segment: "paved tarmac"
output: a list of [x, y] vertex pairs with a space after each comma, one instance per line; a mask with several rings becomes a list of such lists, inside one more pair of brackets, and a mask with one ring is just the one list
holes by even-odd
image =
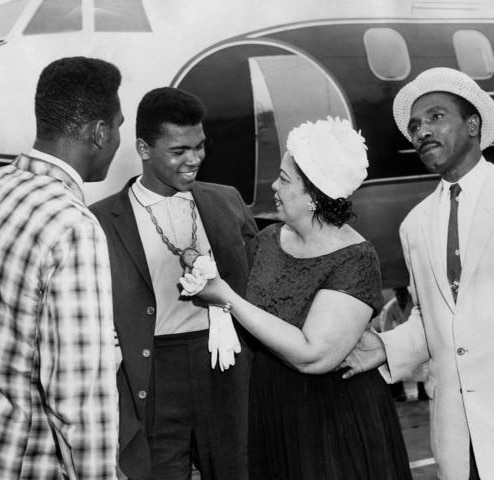
[[429, 431], [429, 408], [428, 401], [409, 401], [396, 404], [409, 457], [413, 478], [415, 480], [435, 480], [437, 477], [436, 471], [437, 471], [430, 447]]

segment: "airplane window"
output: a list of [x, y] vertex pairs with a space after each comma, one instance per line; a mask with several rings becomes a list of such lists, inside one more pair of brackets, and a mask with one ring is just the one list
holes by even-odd
[[13, 1], [14, 0], [3, 3], [0, 0], [0, 43], [5, 40], [9, 33], [12, 28], [27, 4], [29, 0]]
[[57, 33], [73, 32], [82, 30], [82, 23], [81, 0], [44, 0], [39, 6], [31, 21], [24, 31], [24, 35], [31, 35]]
[[453, 42], [458, 63], [460, 70], [477, 80], [483, 80], [491, 78], [494, 73], [494, 54], [489, 40], [485, 35], [478, 31], [472, 30], [459, 30], [453, 34]]
[[150, 32], [151, 28], [145, 11], [142, 4], [142, 0], [95, 0], [95, 30], [105, 32]]
[[370, 68], [376, 77], [382, 80], [394, 80], [396, 81], [405, 79], [410, 72], [410, 59], [408, 49], [405, 41], [401, 34], [394, 30], [389, 28], [371, 28], [366, 31], [364, 35], [364, 43]]

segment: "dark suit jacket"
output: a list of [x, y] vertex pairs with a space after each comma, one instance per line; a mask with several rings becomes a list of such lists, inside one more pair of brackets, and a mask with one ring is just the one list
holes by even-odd
[[[128, 195], [128, 189], [135, 179], [131, 179], [122, 191], [98, 202], [90, 207], [99, 220], [107, 236], [112, 272], [114, 319], [123, 355], [123, 361], [118, 374], [118, 383], [120, 399], [120, 465], [123, 471], [132, 478], [139, 478], [149, 471], [151, 463], [149, 449], [144, 427], [146, 400], [150, 380], [156, 313], [156, 301], [152, 287], [151, 279], [133, 211]], [[244, 294], [248, 277], [248, 265], [247, 244], [257, 231], [255, 221], [235, 188], [223, 185], [195, 182], [192, 192], [221, 276], [239, 294]]]

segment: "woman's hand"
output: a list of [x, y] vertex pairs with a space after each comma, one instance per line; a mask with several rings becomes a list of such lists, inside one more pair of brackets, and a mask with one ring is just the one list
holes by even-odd
[[179, 281], [183, 288], [181, 294], [185, 296], [196, 296], [211, 304], [223, 305], [229, 302], [228, 297], [232, 292], [228, 284], [221, 279], [214, 260], [206, 256], [199, 256], [195, 261], [192, 268], [181, 277]]
[[183, 288], [181, 295], [186, 296], [196, 296], [206, 285], [208, 280], [215, 278], [218, 274], [216, 264], [213, 259], [207, 256], [198, 256], [194, 262], [192, 268], [187, 268], [183, 276], [179, 280], [179, 281]]
[[197, 296], [211, 304], [215, 304], [220, 305], [226, 304], [229, 300], [228, 299], [230, 288], [226, 282], [217, 275], [215, 278], [209, 280], [205, 286], [201, 291], [197, 293]]

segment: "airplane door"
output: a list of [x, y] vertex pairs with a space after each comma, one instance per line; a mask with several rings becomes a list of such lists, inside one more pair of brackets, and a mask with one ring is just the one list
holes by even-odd
[[224, 44], [207, 51], [183, 70], [171, 84], [194, 93], [205, 102], [208, 112], [204, 126], [210, 142], [208, 146], [206, 159], [198, 177], [203, 180], [234, 185], [238, 189], [256, 217], [266, 219], [273, 218], [275, 211], [271, 183], [276, 179], [288, 132], [294, 127], [307, 120], [315, 121], [330, 115], [353, 120], [350, 106], [342, 89], [326, 70], [303, 52], [281, 42], [258, 40], [243, 40]]
[[274, 55], [248, 58], [253, 95], [256, 141], [256, 172], [254, 200], [252, 207], [254, 215], [269, 219], [273, 206], [273, 193], [269, 187], [278, 174], [279, 164], [284, 151], [288, 134], [291, 129], [306, 121], [315, 121], [331, 115], [351, 120], [350, 111], [339, 86], [323, 71], [301, 56], [295, 55]]

